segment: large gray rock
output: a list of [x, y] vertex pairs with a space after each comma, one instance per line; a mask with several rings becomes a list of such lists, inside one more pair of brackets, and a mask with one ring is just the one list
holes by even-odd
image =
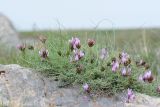
[[159, 107], [160, 102], [160, 98], [156, 98], [150, 97], [142, 94], [138, 94], [137, 93], [135, 102], [127, 104], [122, 101], [121, 97], [115, 97], [111, 98], [105, 97], [101, 97], [95, 98], [87, 95], [82, 92], [79, 87], [63, 88], [58, 88], [58, 82], [55, 81], [44, 77], [42, 76], [38, 73], [37, 72], [30, 69], [24, 68], [18, 65], [0, 65], [0, 103], [5, 107], [152, 107]]
[[16, 46], [19, 42], [18, 34], [13, 26], [11, 22], [7, 17], [0, 13], [0, 45], [3, 44], [4, 44], [10, 47]]

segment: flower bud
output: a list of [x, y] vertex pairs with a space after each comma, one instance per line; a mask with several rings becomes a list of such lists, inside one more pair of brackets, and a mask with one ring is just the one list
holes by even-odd
[[24, 52], [26, 48], [26, 45], [24, 44], [19, 44], [18, 46], [17, 44], [17, 49], [21, 50], [20, 51]]
[[88, 45], [89, 47], [93, 47], [95, 44], [95, 40], [91, 39], [88, 39]]

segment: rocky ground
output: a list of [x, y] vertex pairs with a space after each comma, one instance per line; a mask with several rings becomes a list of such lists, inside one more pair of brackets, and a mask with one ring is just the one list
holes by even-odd
[[91, 97], [85, 94], [81, 91], [79, 87], [61, 88], [58, 87], [58, 82], [55, 81], [42, 76], [37, 72], [31, 69], [20, 67], [22, 66], [16, 65], [0, 65], [0, 100], [4, 107], [152, 107], [160, 107], [160, 98], [156, 98], [141, 94], [136, 93], [136, 100], [132, 103], [123, 103], [123, 99], [119, 96], [110, 98], [106, 97], [99, 97], [97, 98]]

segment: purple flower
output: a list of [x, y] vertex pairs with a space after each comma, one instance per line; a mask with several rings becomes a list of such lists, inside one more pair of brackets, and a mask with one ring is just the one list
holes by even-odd
[[108, 54], [108, 52], [106, 48], [102, 48], [100, 52], [100, 59], [104, 60], [104, 58], [105, 60]]
[[122, 52], [121, 56], [122, 54], [122, 62], [126, 62], [128, 60], [129, 56], [127, 53]]
[[145, 82], [149, 82], [150, 84], [153, 80], [152, 72], [149, 70], [150, 71], [146, 71], [143, 76], [143, 81]]
[[74, 60], [77, 61], [79, 60], [85, 55], [83, 51], [75, 50], [74, 51]]
[[88, 84], [86, 83], [83, 85], [83, 89], [84, 91], [89, 93], [90, 92], [90, 88]]
[[128, 89], [127, 97], [127, 101], [125, 102], [129, 103], [132, 102], [135, 98], [135, 96], [132, 90], [133, 89]]
[[75, 61], [81, 60], [79, 58], [79, 55], [77, 53], [75, 56]]
[[112, 71], [115, 72], [116, 72], [116, 71], [119, 67], [119, 62], [116, 60], [117, 61], [113, 61], [112, 64]]
[[26, 48], [26, 45], [24, 44], [19, 44], [18, 46], [17, 44], [17, 49], [19, 49], [19, 50], [24, 52]]
[[123, 52], [119, 55], [119, 57], [121, 60], [121, 62], [122, 64], [126, 64], [129, 60], [129, 55], [127, 53]]
[[142, 75], [140, 75], [138, 79], [139, 79], [140, 82], [147, 82], [151, 83], [153, 80], [153, 76], [151, 71], [147, 71]]
[[79, 58], [82, 58], [84, 56], [84, 52], [82, 51], [80, 51], [79, 54]]
[[123, 69], [122, 67], [121, 73], [123, 76], [127, 76], [127, 71], [125, 67]]
[[42, 59], [42, 61], [43, 61], [48, 58], [49, 54], [48, 50], [44, 48], [42, 48], [39, 52], [39, 54]]
[[69, 42], [71, 50], [75, 49], [79, 49], [81, 47], [80, 43], [80, 39], [78, 38], [73, 38], [73, 36], [71, 40], [69, 40]]
[[127, 76], [131, 75], [131, 68], [129, 67], [126, 68], [125, 66], [124, 68], [122, 68], [121, 72], [122, 76]]

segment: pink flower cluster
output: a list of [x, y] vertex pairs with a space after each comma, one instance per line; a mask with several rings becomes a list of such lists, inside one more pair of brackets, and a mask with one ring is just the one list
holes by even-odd
[[151, 71], [149, 71], [151, 70], [147, 71], [143, 74], [145, 75], [140, 75], [139, 80], [146, 82], [147, 82], [151, 83], [153, 80], [153, 76]]
[[122, 65], [127, 66], [131, 63], [130, 57], [127, 53], [123, 52], [120, 54], [119, 53], [120, 64], [124, 64]]
[[81, 47], [80, 43], [80, 39], [75, 37], [74, 39], [73, 36], [71, 40], [69, 40], [70, 48], [71, 50], [75, 49], [79, 49]]
[[75, 50], [74, 51], [74, 60], [77, 61], [79, 60], [85, 55], [83, 51]]
[[111, 66], [112, 64], [112, 71], [115, 72], [119, 69], [119, 64], [118, 60], [113, 60]]
[[121, 69], [121, 73], [123, 76], [127, 76], [131, 75], [131, 70], [130, 65], [131, 61], [129, 55], [127, 53], [123, 52], [120, 54], [119, 55], [119, 59], [117, 58], [113, 58], [112, 61], [111, 65], [112, 67], [112, 71], [115, 72], [119, 70], [121, 68], [120, 65], [121, 65], [125, 66]]
[[122, 76], [127, 76], [131, 75], [131, 68], [129, 67], [126, 67], [122, 68], [121, 72]]
[[86, 82], [83, 86], [83, 90], [88, 93], [90, 93], [90, 88], [88, 84]]
[[123, 52], [121, 54], [121, 61], [123, 64], [127, 62], [129, 59], [129, 55], [127, 53]]
[[126, 102], [129, 103], [133, 101], [134, 101], [135, 97], [135, 95], [132, 90], [133, 89], [128, 89], [127, 98]]
[[75, 37], [74, 39], [73, 36], [71, 40], [69, 40], [70, 49], [73, 51], [74, 54], [72, 58], [71, 56], [71, 62], [74, 61], [78, 61], [84, 57], [85, 53], [83, 51], [79, 50], [81, 46], [80, 43], [80, 39]]

